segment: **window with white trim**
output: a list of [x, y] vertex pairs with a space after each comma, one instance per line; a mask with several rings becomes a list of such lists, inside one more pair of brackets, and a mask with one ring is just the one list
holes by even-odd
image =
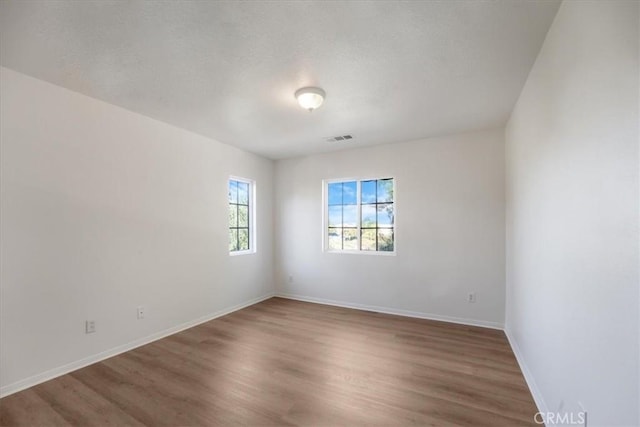
[[352, 179], [324, 181], [324, 249], [331, 252], [374, 252], [395, 253], [395, 183], [393, 178], [356, 180]]
[[229, 229], [229, 252], [234, 255], [255, 252], [254, 225], [255, 218], [254, 201], [254, 192], [255, 186], [253, 181], [241, 178], [231, 177], [228, 182]]

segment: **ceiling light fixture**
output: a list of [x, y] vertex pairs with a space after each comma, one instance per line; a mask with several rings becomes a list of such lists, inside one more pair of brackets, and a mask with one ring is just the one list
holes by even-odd
[[300, 89], [295, 92], [295, 96], [298, 101], [299, 105], [303, 108], [312, 111], [320, 107], [324, 100], [325, 95], [325, 91], [319, 88], [315, 87], [305, 87]]

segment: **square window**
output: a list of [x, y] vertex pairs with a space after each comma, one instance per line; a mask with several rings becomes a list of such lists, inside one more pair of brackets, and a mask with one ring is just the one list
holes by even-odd
[[394, 195], [395, 185], [393, 177], [380, 179], [356, 180], [346, 180], [325, 182], [325, 211], [324, 238], [325, 250], [332, 252], [340, 252], [395, 253], [395, 204]]

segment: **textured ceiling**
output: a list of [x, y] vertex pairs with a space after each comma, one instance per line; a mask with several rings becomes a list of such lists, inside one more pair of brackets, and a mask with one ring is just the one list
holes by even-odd
[[[358, 146], [401, 141], [503, 125], [507, 120], [559, 5], [558, 1], [413, 1], [409, 2], [361, 1], [308, 2], [274, 1], [267, 2], [141, 1], [1, 1], [0, 6], [0, 59], [1, 65], [270, 158], [282, 158]], [[299, 108], [293, 95], [296, 89], [308, 85], [323, 87], [328, 94], [324, 106], [311, 113]], [[323, 137], [352, 134], [355, 138], [347, 143], [328, 143]]]

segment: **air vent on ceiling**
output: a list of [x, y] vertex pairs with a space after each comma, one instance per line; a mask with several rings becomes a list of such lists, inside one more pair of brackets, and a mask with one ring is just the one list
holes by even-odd
[[328, 142], [347, 142], [353, 139], [353, 136], [351, 135], [341, 135], [343, 136], [328, 137], [324, 139]]

